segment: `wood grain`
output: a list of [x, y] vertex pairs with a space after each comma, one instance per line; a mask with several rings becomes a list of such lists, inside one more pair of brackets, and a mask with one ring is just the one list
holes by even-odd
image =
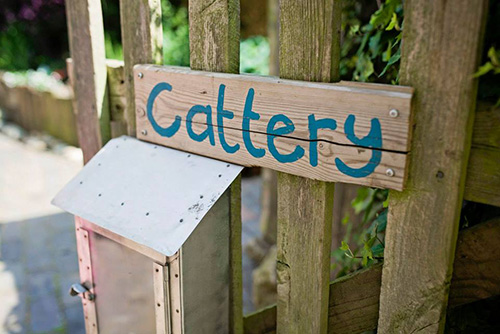
[[[283, 334], [326, 333], [328, 326], [328, 298], [331, 234], [334, 184], [280, 173], [278, 177], [278, 243], [277, 266], [278, 288], [277, 332]], [[325, 0], [280, 0], [280, 76], [286, 79], [329, 82], [338, 81], [340, 40], [341, 1]]]
[[[136, 66], [135, 73], [143, 73], [143, 78], [136, 80], [137, 104], [139, 111], [137, 115], [138, 135], [139, 139], [247, 166], [258, 166], [271, 168], [280, 171], [324, 181], [338, 181], [375, 187], [402, 190], [404, 185], [407, 154], [401, 152], [383, 151], [381, 161], [372, 174], [361, 178], [352, 177], [344, 174], [337, 169], [335, 159], [337, 157], [353, 168], [360, 168], [366, 165], [372, 156], [373, 150], [369, 148], [346, 145], [345, 134], [339, 144], [328, 141], [317, 142], [318, 154], [318, 166], [312, 167], [309, 160], [310, 144], [307, 126], [308, 109], [304, 106], [310, 103], [307, 97], [303, 97], [304, 108], [296, 108], [295, 116], [289, 115], [296, 120], [296, 128], [304, 130], [294, 132], [291, 137], [279, 136], [274, 139], [277, 149], [283, 154], [293, 152], [296, 146], [300, 145], [305, 151], [304, 157], [292, 163], [279, 163], [268, 150], [268, 138], [264, 124], [271, 116], [273, 112], [269, 112], [267, 117], [262, 111], [261, 121], [252, 123], [250, 135], [255, 146], [267, 150], [266, 154], [261, 158], [256, 158], [248, 152], [242, 140], [241, 120], [245, 95], [249, 85], [266, 84], [262, 89], [262, 94], [268, 94], [269, 98], [284, 93], [279, 86], [288, 84], [311, 90], [307, 95], [312, 96], [315, 91], [321, 91], [319, 99], [328, 99], [327, 96], [339, 94], [337, 100], [344, 100], [340, 95], [346, 94], [343, 88], [334, 85], [281, 80], [261, 77], [186, 71], [186, 69], [148, 66]], [[235, 90], [240, 91], [240, 96], [230, 101], [228, 92], [225, 107], [231, 109], [240, 120], [231, 126], [224, 125], [224, 135], [229, 145], [240, 144], [240, 149], [233, 154], [229, 154], [221, 147], [218, 134], [220, 129], [216, 126], [211, 127], [215, 134], [214, 146], [207, 139], [201, 142], [194, 141], [188, 135], [186, 127], [189, 124], [182, 120], [179, 131], [170, 138], [164, 137], [155, 132], [145, 112], [147, 97], [155, 84], [164, 80], [167, 72], [171, 82], [178, 82], [178, 89], [163, 94], [168, 98], [159, 99], [156, 105], [157, 111], [154, 117], [160, 126], [169, 126], [176, 115], [180, 115], [183, 119], [192, 105], [199, 103], [203, 105], [212, 104], [214, 110], [217, 104], [216, 99], [219, 80], [231, 79], [235, 84]], [[409, 103], [411, 95], [408, 88], [406, 93], [374, 90], [372, 94], [397, 94], [400, 109], [404, 111], [404, 105]], [[202, 122], [189, 123], [197, 134], [203, 132], [208, 126]], [[365, 97], [367, 105], [375, 99], [371, 94]], [[386, 171], [390, 168], [395, 172], [394, 176], [387, 176]], [[254, 131], [254, 125], [260, 125], [264, 132]], [[369, 131], [365, 128], [358, 136], [364, 136]], [[201, 80], [208, 80], [206, 85], [197, 85]], [[358, 92], [362, 95], [369, 90], [363, 88]], [[324, 117], [332, 117], [325, 108]], [[285, 105], [298, 105], [295, 101]], [[357, 90], [352, 85], [347, 90]], [[324, 86], [329, 94], [323, 94]], [[241, 84], [240, 89], [236, 89], [236, 84]], [[359, 121], [361, 129], [364, 122]], [[371, 123], [371, 117], [365, 120]], [[265, 108], [262, 102], [259, 107]], [[327, 134], [334, 131], [323, 131]], [[254, 109], [260, 111], [255, 104]], [[300, 93], [294, 93], [295, 98]], [[171, 116], [161, 118], [167, 114]]]
[[467, 200], [496, 206], [500, 206], [500, 108], [494, 108], [491, 104], [483, 103], [479, 103], [476, 109], [471, 151], [468, 165], [464, 197]]
[[[190, 66], [194, 69], [209, 71], [235, 73], [239, 73], [240, 11], [240, 0], [189, 0], [190, 56]], [[229, 204], [226, 209], [229, 222], [228, 259], [229, 266], [226, 271], [229, 302], [227, 306], [228, 316], [228, 326], [224, 328], [219, 328], [216, 332], [224, 333], [239, 334], [243, 332], [242, 272], [241, 225], [241, 177], [238, 177], [231, 185], [227, 191], [229, 198]], [[212, 244], [220, 231], [214, 229], [205, 235], [203, 239]], [[216, 299], [210, 303], [217, 303]]]
[[403, 32], [403, 42], [400, 81], [403, 85], [411, 85], [415, 90], [413, 105], [415, 119], [407, 190], [403, 192], [389, 192], [389, 208], [381, 291], [378, 333], [443, 333], [451, 275], [470, 148], [477, 87], [477, 81], [472, 77], [477, 68], [486, 18], [487, 1], [446, 1], [414, 0], [405, 2], [405, 28]]
[[163, 42], [161, 0], [120, 0], [120, 15], [122, 42], [123, 47], [126, 97], [126, 108], [125, 112], [127, 123], [127, 129], [128, 135], [135, 136], [136, 132], [135, 115], [135, 104], [133, 84], [134, 84], [133, 69], [134, 64], [143, 63], [163, 64], [163, 58], [162, 50]]
[[189, 14], [190, 20], [189, 25], [190, 47], [190, 65], [192, 69], [218, 72], [233, 73], [239, 73], [239, 53], [240, 31], [240, 0], [197, 0], [195, 1], [189, 1]]
[[127, 135], [127, 124], [125, 112], [127, 103], [126, 98], [127, 93], [126, 91], [124, 67], [124, 61], [112, 60], [109, 59], [106, 61], [108, 77], [108, 83], [110, 118], [110, 122], [111, 138], [116, 138], [122, 135]]
[[[349, 115], [355, 115], [355, 134], [360, 138], [369, 136], [372, 118], [376, 118], [380, 121], [383, 138], [381, 149], [408, 153], [410, 133], [410, 108], [412, 89], [408, 87], [397, 87], [389, 85], [377, 85], [371, 90], [367, 85], [323, 83], [313, 83], [253, 75], [210, 73], [190, 70], [182, 67], [139, 65], [134, 68], [136, 78], [141, 72], [144, 77], [135, 81], [136, 109], [146, 111], [147, 100], [152, 90], [158, 83], [165, 82], [172, 86], [172, 91], [162, 93], [155, 99], [153, 114], [156, 121], [165, 127], [171, 124], [177, 115], [186, 121], [186, 115], [193, 105], [211, 105], [213, 124], [217, 124], [216, 113], [220, 85], [225, 85], [224, 108], [234, 113], [234, 119], [224, 118], [223, 128], [241, 129], [246, 98], [250, 89], [254, 89], [253, 111], [260, 114], [260, 120], [251, 120], [251, 131], [267, 133], [269, 120], [277, 114], [283, 114], [290, 118], [295, 127], [294, 132], [286, 136], [309, 141], [308, 116], [314, 113], [316, 120], [327, 118], [334, 119], [337, 124], [337, 130], [324, 129], [318, 130], [318, 140], [329, 141], [334, 143], [355, 146], [345, 135], [344, 124]], [[193, 122], [206, 124], [206, 117], [194, 117]], [[394, 118], [389, 115], [390, 109], [397, 109], [400, 115]], [[139, 132], [146, 124], [137, 122]]]
[[[500, 245], [497, 241], [500, 233], [500, 221], [498, 218], [461, 231], [458, 238], [454, 269], [450, 291], [449, 307], [451, 308], [483, 299], [489, 298], [500, 294]], [[330, 283], [329, 306], [329, 334], [354, 334], [374, 330], [377, 326], [382, 269], [382, 265], [378, 264], [371, 267], [340, 278]], [[263, 309], [246, 316], [244, 320], [245, 334], [268, 334], [275, 333], [276, 325], [276, 305]]]
[[71, 0], [66, 2], [66, 9], [70, 50], [73, 62], [68, 71], [75, 94], [74, 101], [74, 109], [76, 113], [77, 129], [80, 146], [83, 152], [84, 163], [88, 162], [100, 149], [103, 141], [109, 140], [109, 114], [106, 81], [106, 70], [104, 44], [104, 32], [101, 5], [101, 0]]

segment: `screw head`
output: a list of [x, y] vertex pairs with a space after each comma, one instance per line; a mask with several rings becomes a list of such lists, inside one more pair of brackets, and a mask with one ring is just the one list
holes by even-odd
[[139, 108], [138, 110], [137, 108], [137, 114], [141, 117], [145, 116], [145, 110], [143, 108]]
[[147, 130], [145, 129], [144, 128], [141, 132], [141, 134], [145, 136], [146, 134], [147, 136]]
[[386, 170], [386, 175], [390, 177], [393, 177], [395, 174], [394, 170], [390, 168]]
[[399, 116], [399, 111], [396, 109], [391, 109], [389, 112], [390, 117], [395, 118]]
[[139, 71], [138, 76], [141, 80], [144, 76], [145, 75], [141, 72], [140, 73]]

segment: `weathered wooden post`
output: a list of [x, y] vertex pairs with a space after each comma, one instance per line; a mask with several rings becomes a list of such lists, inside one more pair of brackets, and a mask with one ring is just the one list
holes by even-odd
[[68, 66], [69, 74], [75, 94], [74, 107], [76, 114], [79, 143], [82, 149], [85, 163], [89, 161], [109, 138], [109, 114], [106, 84], [107, 73], [105, 61], [103, 20], [100, 0], [71, 0], [66, 2], [66, 8], [70, 49], [73, 61], [72, 66]]
[[472, 77], [479, 60], [488, 1], [454, 1], [413, 0], [405, 2], [405, 23], [400, 77], [402, 84], [412, 85], [416, 90], [413, 105], [415, 112], [415, 129], [412, 141], [412, 163], [409, 169], [408, 190], [401, 192], [391, 191], [386, 236], [380, 305], [378, 333], [441, 333], [444, 329], [446, 308], [451, 277], [471, 139], [477, 83]]
[[[328, 292], [330, 277], [330, 254], [334, 184], [299, 177], [282, 173], [278, 177], [278, 289], [277, 332], [282, 334], [303, 333], [326, 333], [328, 324]], [[341, 8], [339, 0], [328, 0], [286, 1], [280, 0], [280, 78], [313, 81], [334, 82], [339, 80]]]

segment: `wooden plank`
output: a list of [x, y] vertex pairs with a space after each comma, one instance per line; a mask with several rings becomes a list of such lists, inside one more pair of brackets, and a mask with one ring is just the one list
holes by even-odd
[[[453, 308], [468, 303], [500, 295], [500, 245], [497, 241], [500, 233], [500, 220], [498, 218], [459, 232], [453, 276], [451, 281], [449, 307]], [[372, 330], [377, 327], [379, 308], [379, 299], [382, 270], [381, 263], [367, 269], [361, 270], [333, 281], [330, 285], [329, 306], [329, 334], [354, 334]], [[245, 334], [266, 334], [275, 333], [276, 323], [276, 306], [273, 305], [265, 309], [246, 316], [244, 320]]]
[[[231, 73], [239, 73], [240, 13], [240, 0], [189, 0], [190, 56], [190, 65], [192, 69]], [[220, 328], [217, 332], [238, 334], [243, 332], [242, 289], [242, 266], [241, 259], [242, 255], [241, 242], [241, 178], [238, 177], [227, 191], [230, 200], [227, 214], [229, 218], [229, 253], [229, 267], [227, 268], [229, 295], [228, 316], [228, 328]], [[214, 238], [221, 232], [214, 229], [205, 235], [205, 241], [213, 242]]]
[[500, 160], [500, 108], [493, 108], [491, 104], [479, 103], [477, 108], [475, 117], [471, 151], [468, 165], [464, 197], [467, 200], [491, 205], [500, 206], [500, 164], [498, 163]]
[[[406, 88], [407, 92], [374, 90], [321, 83], [311, 83], [263, 77], [200, 72], [179, 68], [142, 65], [135, 68], [136, 80], [136, 106], [141, 112], [137, 114], [138, 138], [148, 141], [248, 166], [262, 166], [293, 174], [326, 181], [338, 181], [399, 190], [403, 189], [407, 156], [405, 152], [380, 150], [374, 142], [385, 143], [403, 141], [399, 148], [403, 151], [410, 131], [409, 126], [411, 89]], [[269, 125], [269, 120], [281, 112], [287, 112], [288, 121], [293, 122], [296, 128], [292, 133], [275, 136]], [[315, 131], [309, 129], [316, 124], [312, 117], [337, 122], [340, 131], [319, 130], [317, 141]], [[256, 93], [252, 112], [261, 114], [260, 120], [253, 120], [251, 125], [244, 122], [250, 118], [243, 109], [250, 106], [246, 96], [251, 89]], [[360, 142], [349, 135], [354, 129], [343, 128], [348, 119], [357, 119], [355, 129], [360, 131], [358, 137], [369, 136]], [[230, 110], [234, 115], [233, 119], [225, 120], [211, 113], [222, 102], [224, 110]], [[188, 115], [194, 105], [207, 106], [209, 116], [203, 112], [188, 120]], [[389, 111], [394, 108], [400, 111], [400, 116], [393, 118], [389, 116]], [[369, 128], [375, 123], [380, 124], [383, 131], [377, 134], [375, 128]], [[227, 85], [224, 98], [219, 98], [221, 85]], [[155, 96], [159, 89], [168, 90], [165, 82], [171, 85], [171, 90]], [[355, 116], [348, 113], [353, 107], [363, 111]], [[315, 99], [312, 107], [320, 111], [310, 114], [311, 98]], [[340, 102], [355, 100], [358, 107], [354, 107], [352, 102]], [[390, 149], [398, 144], [387, 144]], [[349, 167], [339, 167], [343, 162]], [[389, 168], [393, 173], [387, 175]]]
[[[380, 123], [382, 139], [379, 149], [403, 152], [408, 152], [410, 129], [410, 106], [412, 94], [410, 88], [387, 85], [377, 85], [375, 90], [362, 86], [327, 83], [314, 83], [251, 75], [211, 73], [195, 71], [180, 67], [140, 65], [135, 67], [135, 76], [139, 78], [140, 72], [143, 77], [135, 81], [136, 108], [152, 113], [150, 117], [142, 119], [146, 122], [152, 118], [162, 127], [169, 127], [178, 115], [186, 122], [188, 112], [194, 105], [211, 106], [212, 123], [222, 127], [242, 130], [242, 121], [251, 116], [243, 110], [249, 106], [252, 111], [259, 114], [259, 120], [255, 115], [246, 131], [269, 133], [268, 124], [272, 117], [281, 114], [286, 115], [294, 125], [295, 131], [281, 135], [306, 140], [321, 140], [345, 145], [371, 147], [367, 145], [355, 143], [347, 137], [346, 120], [350, 114], [355, 116], [355, 134], [360, 138], [365, 137], [371, 142], [380, 139], [380, 133], [371, 132], [374, 118]], [[317, 138], [312, 138], [310, 127], [316, 123], [307, 120], [312, 115], [317, 119], [333, 119], [336, 123], [336, 129], [324, 128], [318, 129]], [[203, 114], [188, 121], [207, 125], [207, 116]], [[152, 91], [161, 83], [168, 83], [170, 87], [156, 88], [162, 92], [158, 96]], [[225, 116], [222, 120], [223, 109], [234, 113], [232, 118]], [[397, 117], [391, 117], [390, 109], [395, 109], [399, 112]], [[148, 101], [151, 97], [152, 109], [148, 111]], [[138, 122], [138, 130], [144, 129], [144, 125]], [[249, 94], [253, 94], [253, 99], [248, 103]]]
[[127, 134], [127, 124], [125, 112], [126, 108], [126, 89], [124, 73], [124, 62], [122, 61], [108, 59], [106, 63], [108, 75], [108, 84], [110, 112], [110, 123], [111, 137], [114, 138]]
[[126, 108], [125, 113], [127, 124], [127, 131], [130, 136], [135, 136], [136, 132], [135, 115], [136, 111], [133, 84], [134, 79], [133, 74], [133, 65], [140, 63], [144, 63], [163, 64], [163, 58], [162, 50], [163, 42], [161, 4], [161, 0], [120, 0], [120, 16], [124, 62], [124, 72], [126, 92]]
[[71, 0], [66, 2], [66, 9], [70, 50], [73, 63], [68, 72], [72, 82], [75, 95], [74, 100], [74, 109], [76, 113], [78, 138], [83, 152], [84, 163], [88, 162], [92, 156], [96, 154], [101, 147], [103, 141], [109, 140], [109, 114], [106, 81], [107, 74], [105, 60], [103, 18], [102, 20], [101, 0]]
[[[328, 292], [333, 201], [334, 184], [302, 178], [288, 174], [278, 173], [278, 238], [277, 271], [278, 289], [277, 332], [290, 334], [297, 333], [326, 333], [328, 325]], [[280, 1], [280, 76], [286, 79], [329, 82], [339, 80], [341, 2], [330, 0]]]
[[444, 1], [415, 0], [405, 2], [405, 21], [400, 78], [401, 83], [416, 88], [413, 103], [415, 122], [412, 144], [412, 161], [410, 165], [407, 190], [401, 193], [391, 192], [389, 196], [389, 208], [381, 291], [378, 333], [442, 333], [444, 327], [450, 281], [465, 183], [465, 177], [470, 148], [477, 87], [477, 81], [471, 78], [477, 68], [486, 18], [487, 1]]
[[231, 73], [239, 73], [239, 53], [240, 31], [240, 0], [195, 0], [189, 2], [189, 9], [190, 65], [192, 69], [208, 71]]
[[479, 225], [475, 226], [462, 232], [459, 236], [453, 269], [453, 278], [451, 284], [449, 299], [450, 306], [454, 307], [495, 296], [500, 294], [500, 247], [498, 241], [500, 238], [500, 217]]

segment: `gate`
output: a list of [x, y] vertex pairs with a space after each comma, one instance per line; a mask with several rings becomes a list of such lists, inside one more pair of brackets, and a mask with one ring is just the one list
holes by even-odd
[[[394, 184], [383, 181], [370, 184], [390, 189], [384, 263], [330, 283], [329, 276], [331, 228], [334, 184], [320, 176], [307, 177], [308, 171], [301, 173], [270, 163], [265, 166], [280, 170], [278, 185], [278, 305], [242, 318], [240, 216], [234, 213], [231, 240], [231, 329], [233, 333], [357, 333], [377, 328], [379, 333], [443, 332], [447, 308], [498, 294], [498, 245], [495, 251], [469, 247], [475, 240], [487, 247], [488, 235], [499, 235], [498, 223], [483, 224], [474, 231], [457, 232], [463, 198], [500, 207], [500, 144], [498, 140], [499, 119], [497, 113], [476, 107], [477, 80], [472, 78], [478, 64], [481, 51], [488, 1], [407, 0], [405, 4], [405, 19], [400, 75], [401, 87], [342, 82], [337, 85], [361, 92], [390, 92], [411, 98], [411, 113], [396, 109], [387, 111], [389, 116], [408, 115], [407, 143], [394, 148], [368, 146], [383, 156], [397, 155], [402, 174], [382, 160], [380, 179], [401, 178]], [[151, 130], [136, 122], [148, 112], [137, 94], [140, 84], [161, 69], [136, 64], [162, 64], [161, 4], [159, 0], [120, 0], [124, 64], [109, 64], [105, 58], [101, 4], [99, 0], [68, 0], [67, 7], [71, 54], [70, 75], [75, 91], [79, 141], [87, 163], [109, 138], [125, 134], [165, 145], [161, 138], [153, 139]], [[281, 79], [331, 83], [339, 81], [341, 0], [280, 0], [279, 74]], [[189, 0], [191, 70], [237, 74], [239, 70], [239, 0]], [[453, 265], [472, 266], [465, 258], [485, 263], [493, 261], [496, 273], [453, 271]], [[220, 159], [247, 165], [263, 164], [235, 160], [228, 155], [219, 155]], [[232, 213], [239, 212], [239, 195], [231, 197]], [[192, 152], [188, 141], [173, 145]], [[238, 177], [230, 188], [236, 194], [240, 186]], [[237, 76], [228, 76], [232, 80], [239, 80]]]

